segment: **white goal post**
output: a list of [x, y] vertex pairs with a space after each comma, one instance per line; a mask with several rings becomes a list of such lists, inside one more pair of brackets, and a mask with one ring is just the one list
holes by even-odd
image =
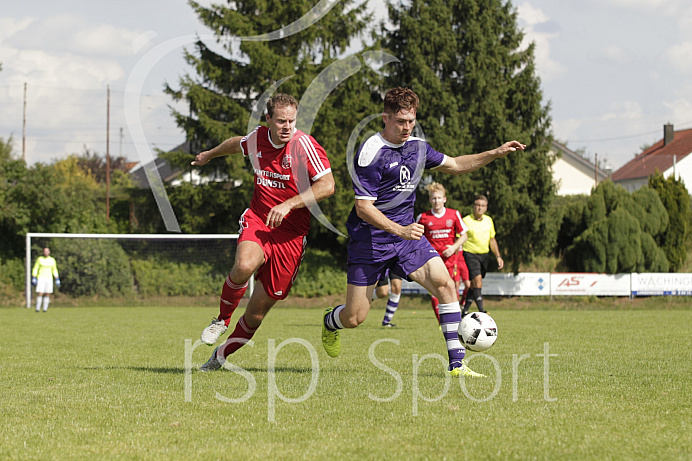
[[[237, 240], [240, 234], [100, 234], [78, 233], [26, 233], [26, 278], [25, 282], [26, 290], [26, 307], [31, 308], [31, 293], [32, 289], [31, 282], [32, 263], [31, 252], [32, 239], [37, 238], [63, 238], [86, 239], [139, 240]], [[251, 294], [254, 288], [254, 277], [249, 280], [248, 294]], [[229, 271], [234, 261], [229, 261]], [[58, 270], [60, 270], [60, 262], [58, 259]]]

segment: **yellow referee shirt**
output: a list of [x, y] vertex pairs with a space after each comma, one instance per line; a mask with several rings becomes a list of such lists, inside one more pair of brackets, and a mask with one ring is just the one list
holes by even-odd
[[476, 254], [485, 254], [490, 252], [490, 248], [489, 244], [491, 238], [495, 237], [496, 234], [493, 221], [489, 216], [483, 215], [480, 221], [476, 220], [472, 214], [471, 214], [464, 217], [463, 219], [469, 228], [467, 233], [468, 237], [467, 241], [463, 244], [462, 249], [464, 251]]

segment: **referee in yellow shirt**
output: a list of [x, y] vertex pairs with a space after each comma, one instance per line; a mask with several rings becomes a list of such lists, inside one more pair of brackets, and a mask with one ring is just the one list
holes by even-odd
[[480, 312], [485, 312], [483, 305], [482, 292], [482, 280], [486, 273], [491, 251], [497, 260], [498, 269], [502, 269], [504, 265], [495, 236], [496, 234], [492, 218], [486, 215], [488, 200], [484, 195], [477, 195], [474, 199], [473, 213], [462, 218], [469, 228], [468, 238], [462, 247], [463, 255], [467, 265], [471, 282], [471, 287], [462, 312], [462, 317], [467, 314], [474, 299]]
[[32, 271], [32, 283], [36, 288], [37, 297], [36, 302], [36, 312], [40, 312], [42, 306], [43, 312], [47, 312], [50, 301], [50, 296], [53, 292], [54, 288], [54, 279], [56, 286], [60, 287], [60, 281], [56, 262], [54, 258], [50, 256], [50, 248], [43, 248], [43, 256], [40, 256], [36, 261]]

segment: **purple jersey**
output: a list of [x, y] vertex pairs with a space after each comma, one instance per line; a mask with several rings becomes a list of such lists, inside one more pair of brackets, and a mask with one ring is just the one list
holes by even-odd
[[[399, 145], [389, 143], [379, 133], [370, 137], [360, 148], [354, 159], [352, 177], [356, 199], [372, 200], [377, 208], [390, 220], [404, 226], [414, 223], [414, 213], [415, 193], [424, 169], [436, 168], [445, 163], [445, 155], [431, 148], [424, 140], [414, 137]], [[352, 241], [366, 241], [374, 243], [391, 243], [401, 240], [401, 238], [371, 225], [357, 216], [354, 208], [351, 212], [347, 221], [347, 230]]]

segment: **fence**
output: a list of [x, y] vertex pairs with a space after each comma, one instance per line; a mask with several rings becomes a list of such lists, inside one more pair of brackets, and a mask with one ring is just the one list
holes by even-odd
[[[667, 295], [680, 296], [687, 296], [692, 295], [692, 273], [637, 273], [612, 275], [591, 273], [542, 273], [520, 273], [516, 275], [509, 273], [488, 273], [483, 282], [483, 294], [488, 296], [628, 296], [626, 297]], [[426, 290], [417, 283], [404, 281], [402, 288], [402, 293], [415, 294], [427, 294]]]

